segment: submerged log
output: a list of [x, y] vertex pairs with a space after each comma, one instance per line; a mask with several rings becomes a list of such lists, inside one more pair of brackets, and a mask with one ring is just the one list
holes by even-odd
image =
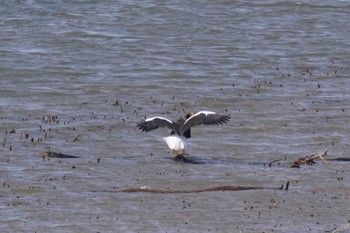
[[338, 158], [328, 159], [329, 161], [333, 161], [346, 162], [350, 162], [350, 158], [340, 157]]
[[105, 192], [126, 193], [134, 193], [141, 192], [146, 193], [167, 194], [171, 194], [192, 193], [210, 192], [221, 191], [234, 191], [255, 190], [288, 190], [289, 186], [289, 180], [285, 185], [281, 185], [281, 187], [277, 188], [266, 187], [246, 186], [216, 186], [208, 188], [199, 189], [187, 190], [180, 190], [158, 189], [153, 189], [149, 187], [145, 186], [138, 188], [129, 188], [117, 190], [105, 190]]
[[222, 191], [234, 191], [258, 189], [265, 189], [261, 187], [254, 187], [234, 186], [217, 186], [215, 187], [207, 188], [203, 189], [185, 190], [164, 190], [160, 189], [144, 188], [143, 187], [139, 188], [130, 188], [118, 190], [114, 191], [117, 192], [138, 192], [157, 193], [163, 194], [174, 193], [198, 193], [203, 192]]

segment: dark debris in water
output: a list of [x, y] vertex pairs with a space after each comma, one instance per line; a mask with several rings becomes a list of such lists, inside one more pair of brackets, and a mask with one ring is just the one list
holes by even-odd
[[46, 151], [48, 152], [44, 152], [42, 156], [44, 160], [45, 159], [56, 158], [66, 159], [75, 158], [80, 158], [77, 156], [67, 154], [54, 152], [50, 151]]

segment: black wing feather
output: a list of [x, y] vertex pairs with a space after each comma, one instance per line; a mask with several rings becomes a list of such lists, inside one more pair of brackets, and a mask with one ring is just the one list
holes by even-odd
[[202, 123], [202, 124], [209, 125], [222, 125], [230, 120], [230, 116], [226, 115], [212, 114], [208, 114]]
[[194, 126], [202, 124], [207, 125], [222, 125], [227, 122], [228, 122], [231, 117], [229, 115], [225, 115], [213, 114], [214, 113], [208, 114], [202, 113], [198, 114], [198, 113], [194, 115], [196, 116], [191, 117], [187, 120], [186, 120], [184, 125], [182, 129], [182, 132], [184, 132]]
[[165, 127], [171, 129], [172, 129], [172, 123], [171, 121], [164, 118], [158, 118], [156, 117], [151, 120], [147, 120], [140, 122], [137, 126], [140, 130], [144, 132], [148, 132], [158, 128], [159, 127]]

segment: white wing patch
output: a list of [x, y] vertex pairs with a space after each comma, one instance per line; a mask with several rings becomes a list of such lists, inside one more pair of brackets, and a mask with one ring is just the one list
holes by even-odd
[[161, 117], [151, 117], [153, 118], [149, 118], [144, 121], [147, 122], [152, 121], [156, 119], [164, 120], [170, 123], [171, 123], [173, 122], [165, 118]]

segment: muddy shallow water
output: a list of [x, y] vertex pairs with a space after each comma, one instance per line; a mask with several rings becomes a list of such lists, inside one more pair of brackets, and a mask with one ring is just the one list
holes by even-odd
[[[328, 148], [327, 158], [349, 158], [350, 70], [348, 15], [350, 7], [345, 1], [335, 1], [326, 5], [317, 0], [310, 3], [286, 1], [249, 2], [243, 1], [210, 3], [198, 2], [192, 3], [182, 2], [157, 4], [153, 2], [67, 2], [24, 1], [15, 3], [8, 2], [1, 8], [0, 65], [0, 176], [1, 232], [349, 232], [350, 212], [350, 162], [329, 160], [328, 165], [318, 161], [312, 166], [305, 165], [298, 169], [287, 167], [288, 163], [298, 158], [323, 152]], [[185, 112], [207, 110], [231, 115], [231, 120], [223, 126], [200, 126], [192, 129], [192, 138], [187, 141], [189, 157], [201, 163], [193, 164], [174, 161], [162, 138], [170, 133], [163, 128], [145, 134], [135, 127], [143, 118], [158, 115], [174, 120]], [[114, 191], [130, 188], [147, 188], [167, 190], [194, 190], [220, 186], [246, 186], [278, 188], [290, 181], [289, 190], [271, 189], [190, 193], [120, 193]], [[42, 158], [45, 151], [69, 154], [78, 158]], [[280, 165], [269, 166], [270, 162], [279, 159]]]

